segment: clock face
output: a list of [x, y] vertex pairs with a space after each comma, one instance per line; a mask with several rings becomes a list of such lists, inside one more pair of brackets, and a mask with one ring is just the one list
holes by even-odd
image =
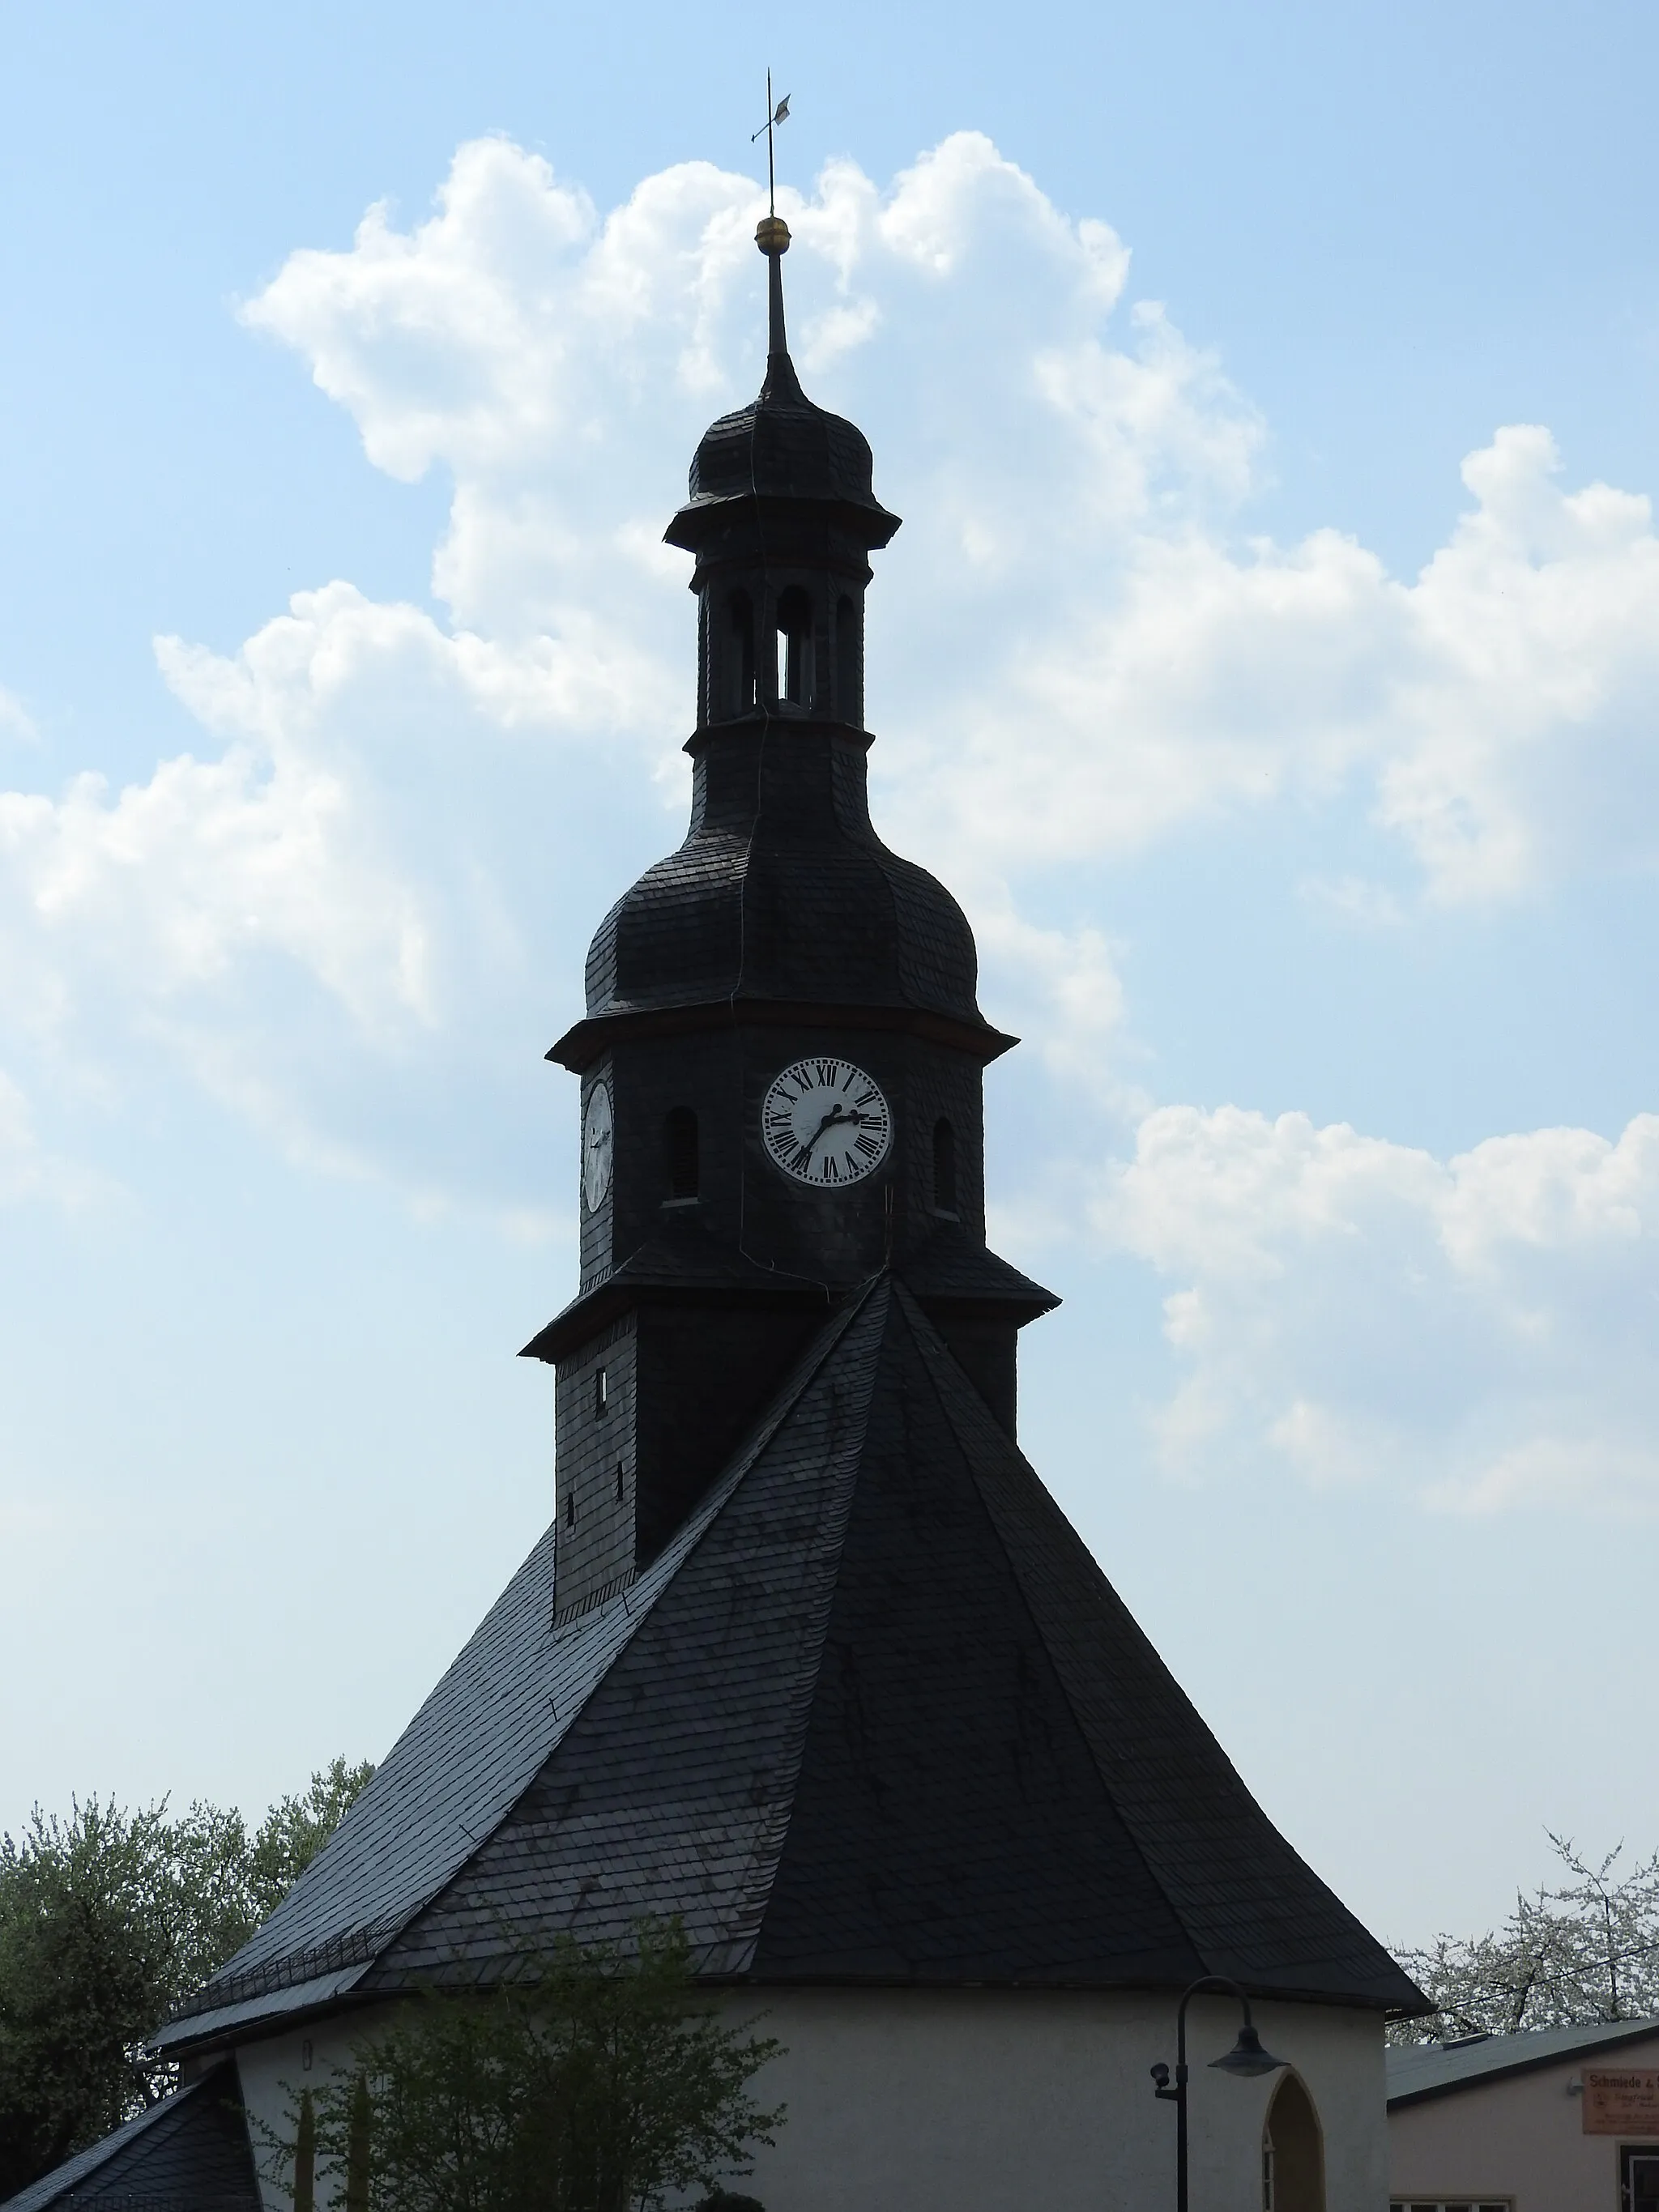
[[613, 1142], [613, 1121], [611, 1095], [606, 1082], [596, 1082], [590, 1093], [583, 1122], [582, 1142], [582, 1188], [589, 1212], [598, 1211], [610, 1188], [612, 1170]]
[[766, 1147], [776, 1164], [794, 1180], [814, 1188], [836, 1188], [860, 1181], [883, 1163], [891, 1143], [891, 1121], [889, 1105], [875, 1080], [849, 1060], [827, 1057], [803, 1060], [783, 1070], [770, 1085], [762, 1109], [762, 1131]]

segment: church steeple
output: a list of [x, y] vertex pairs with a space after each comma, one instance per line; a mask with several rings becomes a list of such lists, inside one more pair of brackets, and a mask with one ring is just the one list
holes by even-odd
[[757, 399], [709, 427], [692, 460], [687, 496], [665, 537], [692, 555], [700, 642], [690, 820], [684, 843], [634, 885], [603, 921], [587, 956], [586, 1015], [548, 1055], [582, 1076], [581, 1284], [577, 1300], [526, 1349], [557, 1365], [561, 1613], [618, 1584], [672, 1536], [823, 1317], [886, 1269], [905, 1280], [1006, 1429], [1014, 1428], [1016, 1331], [1055, 1301], [985, 1249], [981, 1070], [1013, 1043], [979, 1012], [974, 938], [959, 906], [933, 877], [886, 849], [868, 817], [863, 612], [871, 559], [900, 526], [873, 493], [872, 449], [858, 428], [805, 397], [787, 351], [781, 265], [789, 232], [770, 214], [756, 233], [768, 269], [768, 362]]

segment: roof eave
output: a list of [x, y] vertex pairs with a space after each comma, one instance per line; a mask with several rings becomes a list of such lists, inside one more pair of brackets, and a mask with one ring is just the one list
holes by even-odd
[[987, 1064], [1012, 1048], [1019, 1040], [981, 1020], [976, 1022], [914, 1005], [845, 1005], [811, 1001], [724, 996], [715, 1000], [654, 1007], [640, 1007], [584, 1018], [566, 1031], [545, 1054], [546, 1060], [581, 1074], [614, 1042], [690, 1033], [708, 1028], [793, 1027], [816, 1024], [907, 1033], [963, 1051]]
[[1630, 2024], [1630, 2032], [1577, 2046], [1571, 2045], [1547, 2052], [1520, 2057], [1482, 2069], [1461, 2073], [1445, 2080], [1389, 2095], [1386, 2102], [1390, 2112], [1558, 2065], [1584, 2062], [1592, 2053], [1618, 2050], [1632, 2043], [1659, 2037], [1659, 2019]]

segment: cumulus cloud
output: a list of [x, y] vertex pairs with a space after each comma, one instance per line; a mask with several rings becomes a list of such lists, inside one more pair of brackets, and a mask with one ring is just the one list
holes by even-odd
[[[461, 146], [427, 216], [404, 224], [377, 205], [342, 248], [302, 247], [241, 311], [249, 328], [292, 349], [358, 427], [368, 463], [404, 480], [441, 471], [452, 489], [428, 606], [375, 605], [344, 580], [303, 592], [231, 654], [161, 640], [160, 673], [203, 726], [203, 744], [119, 792], [88, 771], [57, 793], [0, 793], [0, 957], [31, 1034], [143, 1033], [292, 1142], [367, 1158], [392, 1147], [422, 1185], [469, 1172], [442, 1126], [441, 1066], [493, 1065], [489, 1038], [528, 1025], [550, 947], [572, 975], [585, 926], [672, 830], [640, 830], [634, 787], [649, 768], [665, 817], [682, 803], [695, 637], [683, 562], [659, 538], [701, 428], [758, 382], [762, 320], [757, 184], [700, 162], [665, 169], [611, 211], [506, 139]], [[871, 432], [881, 493], [909, 519], [880, 565], [870, 635], [878, 808], [887, 830], [966, 890], [1013, 1012], [1048, 1057], [1122, 1110], [1123, 1006], [1095, 864], [1227, 813], [1363, 795], [1375, 820], [1377, 871], [1329, 887], [1328, 907], [1379, 921], [1414, 903], [1515, 898], [1577, 866], [1650, 861], [1657, 829], [1649, 730], [1659, 696], [1659, 556], [1646, 501], [1604, 487], [1571, 488], [1544, 430], [1506, 428], [1464, 466], [1465, 511], [1419, 576], [1396, 580], [1367, 549], [1331, 531], [1280, 546], [1244, 534], [1267, 443], [1259, 415], [1157, 302], [1131, 299], [1128, 249], [1103, 221], [1071, 219], [981, 135], [955, 133], [884, 185], [836, 161], [806, 194], [787, 194], [791, 332], [816, 394]], [[418, 1127], [383, 1113], [387, 1071], [421, 1068], [432, 1115]], [[1042, 893], [1067, 867], [1078, 896], [1057, 924]], [[353, 1096], [351, 1069], [371, 1069], [376, 1109]]]
[[[1396, 580], [1363, 545], [1329, 530], [1284, 547], [1237, 533], [1261, 465], [1265, 428], [1208, 354], [1188, 344], [1156, 301], [1124, 305], [1129, 254], [1104, 222], [1069, 221], [981, 135], [957, 133], [881, 189], [847, 161], [829, 164], [811, 196], [785, 195], [797, 242], [788, 269], [797, 352], [873, 435], [884, 490], [911, 519], [883, 567], [873, 695], [894, 733], [878, 764], [899, 818], [967, 867], [988, 866], [1013, 884], [1036, 868], [1135, 850], [1190, 820], [1291, 795], [1317, 802], [1351, 785], [1368, 793], [1374, 822], [1437, 902], [1515, 897], [1585, 864], [1651, 862], [1659, 830], [1649, 732], [1659, 700], [1659, 553], [1646, 501], [1600, 485], [1570, 489], [1547, 431], [1510, 427], [1463, 465], [1468, 507], [1418, 577]], [[403, 477], [443, 465], [456, 483], [449, 530], [434, 556], [434, 586], [457, 620], [496, 637], [524, 627], [556, 635], [580, 661], [593, 624], [655, 661], [659, 691], [680, 678], [666, 604], [678, 573], [656, 546], [667, 495], [708, 411], [753, 386], [757, 331], [757, 186], [701, 163], [662, 172], [605, 217], [539, 159], [497, 139], [461, 148], [431, 217], [401, 231], [376, 207], [347, 252], [301, 251], [245, 312], [249, 323], [294, 347], [358, 422], [369, 459]]]
[[1613, 1143], [1585, 1129], [1553, 1128], [1492, 1139], [1449, 1161], [1305, 1117], [1176, 1106], [1158, 1109], [1141, 1122], [1134, 1150], [1097, 1188], [1092, 1220], [1109, 1247], [1139, 1255], [1174, 1285], [1164, 1299], [1164, 1330], [1182, 1376], [1152, 1418], [1159, 1449], [1170, 1471], [1196, 1477], [1224, 1466], [1276, 1464], [1316, 1485], [1385, 1480], [1439, 1507], [1476, 1511], [1519, 1504], [1591, 1504], [1650, 1512], [1659, 1507], [1659, 1396], [1650, 1351], [1659, 1280], [1659, 1115], [1638, 1115]]

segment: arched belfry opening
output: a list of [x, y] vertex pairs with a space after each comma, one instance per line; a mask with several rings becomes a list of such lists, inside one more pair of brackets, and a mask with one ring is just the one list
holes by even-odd
[[776, 605], [776, 695], [779, 705], [808, 712], [816, 702], [812, 606], [807, 592], [799, 586], [790, 586], [780, 594]]
[[1325, 2212], [1322, 2132], [1315, 2106], [1301, 2078], [1289, 2071], [1281, 2079], [1270, 2105], [1263, 2135], [1263, 2212]]
[[722, 666], [714, 671], [713, 691], [725, 709], [720, 719], [738, 717], [751, 711], [757, 703], [757, 664], [755, 616], [752, 604], [747, 592], [738, 590], [729, 594], [723, 639]]

